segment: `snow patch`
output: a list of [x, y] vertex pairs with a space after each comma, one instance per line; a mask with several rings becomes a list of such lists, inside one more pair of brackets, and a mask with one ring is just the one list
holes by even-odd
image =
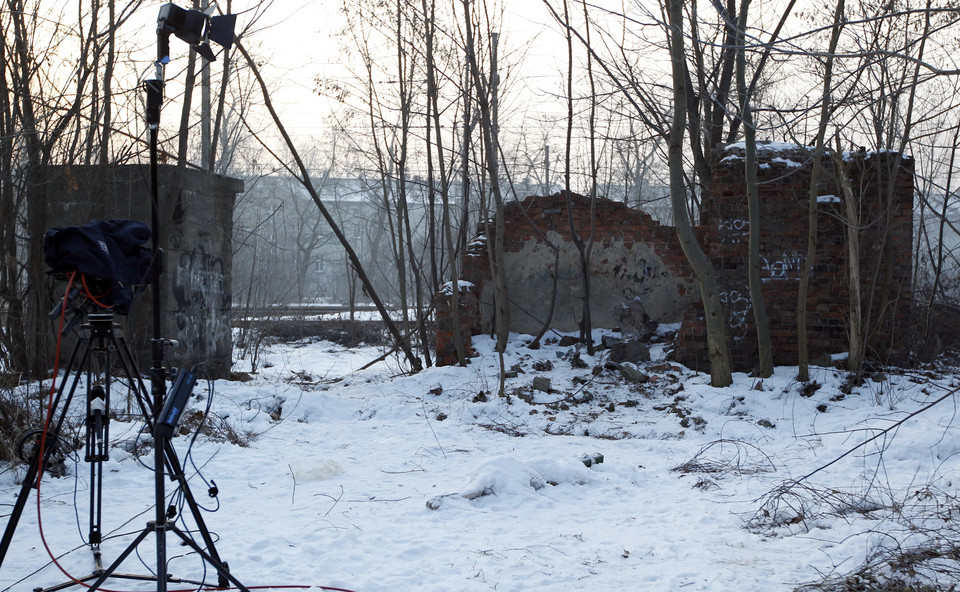
[[785, 166], [794, 168], [803, 167], [802, 163], [793, 160], [780, 157], [776, 157], [771, 159], [771, 163], [777, 163], [784, 164]]
[[[463, 280], [458, 280], [459, 292], [472, 292], [476, 285], [471, 282]], [[452, 295], [453, 289], [453, 281], [444, 283], [441, 289], [441, 294], [448, 296]]]

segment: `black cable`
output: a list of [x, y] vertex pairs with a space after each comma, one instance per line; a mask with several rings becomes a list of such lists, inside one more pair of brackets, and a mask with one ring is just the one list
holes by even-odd
[[141, 455], [137, 454], [137, 450], [139, 449], [141, 438], [144, 432], [140, 430], [137, 435], [134, 444], [134, 449], [133, 453], [136, 460], [141, 466], [151, 472], [155, 471], [155, 467], [149, 466], [142, 460]]
[[[216, 506], [211, 509], [199, 504], [196, 505], [201, 509], [208, 512], [217, 512], [220, 508], [220, 502], [217, 496], [218, 490], [214, 481], [208, 481], [203, 475], [200, 468], [196, 464], [193, 457], [192, 452], [194, 444], [205, 422], [209, 419], [214, 395], [214, 383], [211, 379], [207, 378], [207, 396], [206, 405], [203, 416], [190, 440], [185, 458], [193, 468], [196, 474], [204, 483], [207, 489], [209, 496], [216, 501]], [[200, 365], [194, 368], [200, 369]]]
[[74, 486], [73, 495], [74, 511], [78, 532], [84, 545], [88, 545], [88, 542], [84, 536], [80, 522], [78, 498], [79, 480], [79, 455], [74, 454]]
[[[205, 484], [209, 491], [216, 491], [215, 486], [211, 487], [211, 483], [202, 474], [193, 457], [193, 448], [202, 430], [204, 423], [209, 418], [213, 399], [213, 382], [208, 377], [207, 396], [206, 405], [202, 417], [192, 432], [184, 459], [189, 462], [195, 472]], [[181, 486], [178, 486], [172, 503], [176, 508], [177, 515], [176, 520], [180, 524], [182, 532], [191, 539], [196, 548], [206, 549], [196, 539], [194, 535], [197, 531], [188, 528], [184, 514], [184, 510], [187, 500]], [[218, 498], [216, 508], [211, 509], [194, 502], [199, 509], [210, 512], [216, 512], [220, 506]], [[205, 560], [201, 560], [203, 576], [200, 581], [205, 581], [208, 573], [208, 568]], [[191, 370], [196, 373], [202, 373], [201, 365], [196, 365]], [[220, 538], [214, 532], [210, 532], [211, 537], [215, 537], [214, 543]], [[182, 476], [186, 480], [186, 473]]]
[[149, 574], [155, 578], [157, 577], [156, 572], [154, 572], [146, 562], [141, 555], [139, 551], [139, 545], [133, 548], [137, 558]]

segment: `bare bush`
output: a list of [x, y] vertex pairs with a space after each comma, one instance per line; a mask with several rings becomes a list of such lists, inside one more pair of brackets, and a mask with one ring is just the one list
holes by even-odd
[[200, 434], [214, 442], [225, 442], [242, 447], [247, 447], [257, 437], [251, 432], [241, 432], [236, 429], [224, 418], [215, 413], [196, 410], [186, 411], [180, 422], [178, 429], [179, 435], [185, 436], [193, 434]]
[[238, 360], [250, 360], [252, 372], [256, 372], [260, 364], [260, 359], [264, 349], [273, 343], [295, 341], [306, 339], [321, 339], [330, 341], [346, 347], [356, 347], [362, 345], [384, 345], [390, 341], [381, 321], [319, 320], [292, 317], [290, 318], [262, 318], [246, 319], [238, 322], [234, 335], [234, 346]]
[[21, 436], [39, 423], [31, 409], [28, 395], [14, 384], [0, 385], [0, 460], [5, 462], [18, 461], [18, 442]]
[[747, 442], [721, 439], [706, 444], [689, 460], [674, 468], [673, 472], [690, 473], [704, 473], [722, 477], [728, 474], [739, 476], [770, 472], [774, 472], [778, 469], [772, 459], [758, 447]]
[[806, 482], [791, 482], [774, 489], [761, 499], [760, 509], [747, 521], [748, 528], [759, 533], [778, 528], [800, 526], [804, 531], [808, 531], [826, 518], [843, 518], [853, 515], [864, 515], [892, 508], [894, 504], [885, 493], [869, 482], [863, 482], [859, 489], [820, 486]]
[[805, 584], [797, 588], [797, 592], [955, 592], [960, 581], [960, 527], [957, 522], [960, 512], [960, 499], [932, 486], [912, 490], [898, 503], [892, 504], [886, 516], [890, 525], [872, 537], [873, 544], [865, 561], [852, 572], [844, 574], [831, 574], [818, 581]]

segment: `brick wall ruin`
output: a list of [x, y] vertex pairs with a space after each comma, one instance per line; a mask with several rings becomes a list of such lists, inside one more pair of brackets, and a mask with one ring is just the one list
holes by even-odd
[[[592, 258], [592, 314], [595, 327], [619, 327], [618, 310], [638, 298], [653, 319], [664, 323], [683, 321], [673, 350], [675, 359], [694, 368], [706, 369], [706, 337], [699, 291], [672, 227], [661, 226], [646, 214], [609, 200], [597, 199], [594, 212], [596, 243]], [[844, 162], [861, 217], [861, 292], [875, 328], [870, 345], [872, 357], [893, 362], [905, 360], [909, 352], [906, 329], [911, 301], [913, 161], [890, 153], [851, 153]], [[799, 278], [806, 254], [810, 173], [807, 152], [797, 146], [761, 145], [758, 154], [758, 177], [762, 224], [760, 236], [762, 290], [768, 312], [775, 365], [797, 364], [797, 309]], [[505, 206], [505, 255], [511, 301], [511, 331], [536, 334], [546, 313], [554, 274], [559, 274], [557, 310], [551, 328], [565, 332], [576, 331], [580, 312], [579, 257], [571, 241], [565, 195], [533, 197]], [[718, 154], [708, 198], [702, 205], [698, 236], [717, 270], [728, 321], [729, 344], [734, 370], [749, 371], [757, 364], [757, 346], [747, 279], [749, 227], [742, 150], [735, 145]], [[811, 359], [847, 351], [849, 277], [843, 192], [835, 179], [834, 164], [827, 159], [819, 187], [817, 255], [810, 274], [808, 293], [808, 339]], [[463, 258], [463, 278], [470, 283], [461, 289], [464, 337], [490, 331], [492, 326], [492, 289], [483, 228]], [[438, 364], [454, 363], [448, 298], [441, 295], [438, 316]], [[576, 227], [586, 234], [590, 219], [589, 199], [571, 195]], [[544, 238], [560, 248], [559, 266]]]
[[[649, 316], [658, 322], [679, 323], [699, 292], [673, 228], [656, 222], [650, 215], [609, 199], [596, 199], [591, 219], [590, 199], [572, 194], [569, 201], [572, 207], [574, 225], [586, 241], [592, 225], [595, 242], [591, 259], [591, 313], [594, 327], [620, 327], [623, 305], [638, 299]], [[508, 283], [511, 300], [511, 331], [537, 335], [546, 317], [555, 274], [557, 276], [557, 302], [550, 328], [563, 332], [577, 332], [582, 307], [579, 255], [572, 241], [566, 195], [558, 193], [547, 197], [531, 197], [505, 205], [504, 246]], [[493, 324], [492, 289], [486, 239], [493, 229], [481, 224], [478, 229], [478, 238], [471, 242], [462, 260], [462, 277], [469, 284], [461, 289], [464, 336], [491, 332]], [[454, 363], [448, 296], [440, 294], [438, 309], [437, 354], [439, 364]], [[547, 241], [559, 250], [559, 257]]]
[[[873, 326], [870, 356], [883, 361], [902, 362], [908, 358], [907, 326], [912, 294], [913, 160], [891, 153], [846, 153], [844, 163], [860, 216], [861, 293], [864, 307], [873, 304], [869, 313]], [[771, 145], [758, 147], [758, 189], [760, 205], [760, 255], [762, 291], [769, 320], [774, 363], [780, 366], [797, 364], [797, 315], [799, 277], [806, 259], [809, 191], [811, 176], [807, 152], [799, 147]], [[757, 362], [757, 342], [748, 286], [748, 242], [749, 226], [742, 146], [734, 145], [718, 155], [708, 201], [702, 205], [704, 243], [718, 273], [722, 299], [725, 304], [731, 359], [736, 370], [751, 370]], [[810, 274], [807, 300], [809, 359], [847, 351], [850, 302], [845, 205], [832, 160], [827, 157], [818, 190], [818, 235], [816, 257]], [[707, 369], [706, 340], [702, 306], [698, 301], [687, 314], [675, 345], [675, 359], [693, 367]], [[889, 216], [884, 206], [890, 198]]]

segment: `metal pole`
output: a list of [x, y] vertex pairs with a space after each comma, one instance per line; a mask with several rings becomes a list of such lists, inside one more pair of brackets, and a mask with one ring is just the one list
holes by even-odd
[[[158, 58], [156, 64], [156, 79], [146, 81], [147, 95], [147, 122], [149, 130], [150, 179], [151, 185], [151, 220], [153, 269], [152, 278], [152, 314], [153, 326], [151, 379], [152, 413], [155, 423], [162, 407], [166, 389], [163, 362], [163, 341], [161, 335], [161, 273], [163, 265], [162, 251], [159, 247], [160, 233], [159, 217], [158, 136], [163, 95], [164, 61], [168, 59], [167, 40], [163, 34], [158, 32]], [[167, 569], [166, 564], [166, 519], [164, 478], [165, 464], [164, 448], [154, 437], [155, 507], [154, 527], [156, 535], [157, 577], [157, 592], [166, 592]]]

